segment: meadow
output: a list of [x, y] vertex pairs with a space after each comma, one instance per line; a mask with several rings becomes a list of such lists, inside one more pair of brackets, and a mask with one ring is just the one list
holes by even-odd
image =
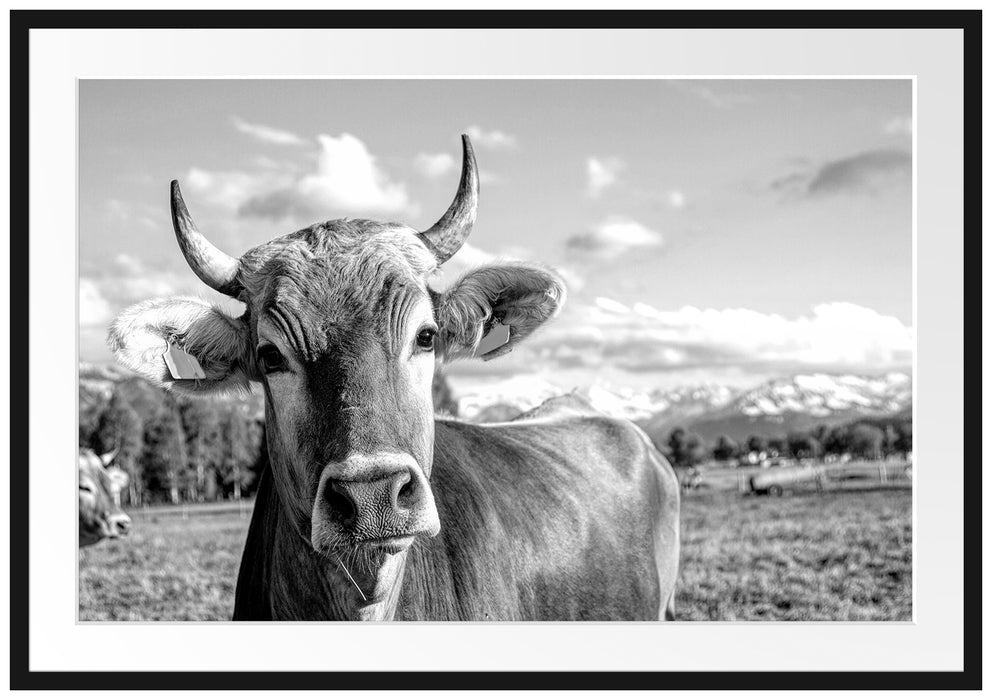
[[[683, 496], [681, 569], [675, 609], [678, 620], [911, 620], [912, 491], [905, 485], [874, 486], [789, 493], [782, 498], [744, 496], [733, 491], [703, 489]], [[127, 539], [102, 543], [79, 552], [79, 620], [230, 620], [241, 552], [250, 517], [250, 506], [228, 505], [131, 511], [134, 532]]]

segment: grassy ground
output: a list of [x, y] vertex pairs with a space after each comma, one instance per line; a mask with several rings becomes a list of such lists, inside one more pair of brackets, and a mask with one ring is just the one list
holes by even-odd
[[190, 511], [188, 519], [183, 519], [180, 511], [132, 511], [133, 533], [125, 540], [107, 541], [81, 550], [79, 557], [79, 616], [81, 620], [230, 620], [239, 564], [250, 515], [250, 506], [242, 517], [237, 507], [223, 510], [211, 509]]
[[[683, 497], [681, 580], [677, 595], [677, 617], [681, 620], [907, 620], [911, 618], [911, 491], [905, 488], [854, 491], [798, 492], [781, 498], [747, 497], [728, 491], [698, 491]], [[79, 552], [81, 620], [230, 620], [238, 565], [249, 518], [237, 510], [209, 508], [191, 510], [185, 520], [181, 510], [133, 512], [133, 535], [124, 541], [102, 543]]]
[[681, 572], [676, 604], [677, 619], [702, 620], [911, 620], [912, 491], [908, 489], [874, 487], [870, 490], [844, 490], [796, 493], [782, 498], [741, 496], [733, 492], [700, 492], [687, 495], [683, 500]]

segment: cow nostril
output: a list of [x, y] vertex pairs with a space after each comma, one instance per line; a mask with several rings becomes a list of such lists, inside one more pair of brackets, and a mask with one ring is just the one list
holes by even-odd
[[357, 508], [351, 496], [343, 486], [336, 482], [331, 481], [325, 495], [327, 503], [331, 513], [336, 514], [342, 523], [346, 525], [353, 523], [357, 515]]
[[410, 473], [406, 472], [395, 480], [394, 485], [394, 492], [393, 505], [395, 509], [404, 508], [413, 499], [416, 487], [415, 482]]

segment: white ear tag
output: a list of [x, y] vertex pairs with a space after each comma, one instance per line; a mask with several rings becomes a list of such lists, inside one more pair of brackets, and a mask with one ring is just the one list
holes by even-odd
[[206, 379], [205, 374], [202, 369], [196, 358], [191, 355], [178, 346], [170, 342], [168, 349], [162, 356], [165, 361], [173, 379]]
[[475, 356], [479, 357], [495, 350], [509, 342], [510, 332], [510, 326], [503, 325], [501, 321], [497, 321], [480, 341], [475, 352]]

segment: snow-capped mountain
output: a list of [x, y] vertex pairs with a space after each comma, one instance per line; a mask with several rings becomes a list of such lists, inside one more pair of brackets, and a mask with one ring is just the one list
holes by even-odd
[[574, 391], [587, 400], [596, 409], [608, 415], [639, 422], [647, 420], [661, 413], [677, 411], [681, 415], [695, 415], [728, 404], [737, 393], [727, 387], [711, 385], [665, 390], [642, 391], [625, 387], [618, 387], [599, 382], [583, 387], [567, 387], [531, 377], [515, 377], [501, 382], [472, 387], [458, 394], [459, 416], [472, 421], [483, 422], [507, 419], [537, 406], [550, 398]]
[[823, 423], [837, 423], [861, 416], [883, 415], [908, 410], [912, 402], [912, 384], [909, 374], [896, 372], [874, 377], [852, 375], [804, 374], [771, 381], [743, 392], [722, 385], [706, 385], [646, 391], [595, 383], [585, 387], [564, 387], [535, 377], [519, 377], [456, 391], [460, 417], [477, 422], [491, 422], [509, 419], [540, 404], [549, 398], [575, 390], [597, 409], [611, 416], [627, 418], [640, 424], [656, 439], [678, 425], [691, 429], [711, 440], [723, 432], [737, 439], [751, 433], [781, 434]]
[[467, 389], [454, 391], [458, 407], [458, 417], [472, 421], [481, 422], [493, 422], [510, 418], [537, 406], [548, 399], [568, 392], [570, 388], [562, 387], [542, 379], [524, 376], [517, 376], [505, 380], [474, 385]]
[[806, 374], [768, 382], [741, 394], [725, 407], [698, 416], [683, 425], [710, 441], [722, 434], [738, 439], [754, 434], [781, 436], [796, 430], [806, 430], [822, 424], [833, 425], [863, 417], [887, 415], [910, 410], [912, 405], [912, 380], [907, 373], [894, 372], [882, 376], [870, 377], [851, 375]]
[[852, 375], [833, 375], [821, 374], [797, 375], [789, 379], [773, 381], [742, 394], [734, 403], [734, 409], [747, 416], [770, 415], [781, 415], [788, 412], [802, 412], [817, 416], [825, 416], [842, 411], [854, 411], [866, 414], [894, 413], [911, 404], [912, 390], [910, 375], [903, 373], [891, 373], [880, 377], [867, 377]]

